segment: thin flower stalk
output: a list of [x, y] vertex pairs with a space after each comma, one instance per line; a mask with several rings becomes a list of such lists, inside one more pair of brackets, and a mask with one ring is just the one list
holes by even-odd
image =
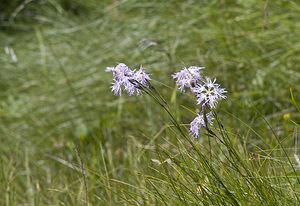
[[[119, 65], [125, 68], [120, 69], [116, 68], [107, 68], [107, 71], [113, 73], [115, 82], [112, 88], [114, 93], [121, 95], [121, 89], [124, 88], [126, 92], [130, 95], [134, 94], [138, 95], [144, 92], [152, 97], [168, 114], [170, 118], [172, 123], [178, 130], [181, 136], [185, 138], [190, 144], [197, 153], [202, 166], [208, 170], [210, 174], [216, 181], [218, 185], [222, 188], [225, 193], [231, 200], [234, 205], [239, 205], [235, 199], [232, 194], [227, 188], [222, 181], [217, 172], [212, 166], [208, 159], [203, 155], [198, 147], [186, 134], [176, 119], [174, 115], [166, 101], [151, 83], [150, 81], [150, 77], [145, 75], [147, 73], [140, 73], [145, 79], [138, 78], [134, 70], [130, 70], [123, 65]], [[200, 69], [196, 67], [189, 67], [190, 73], [194, 72], [193, 76], [187, 75], [184, 78], [179, 75], [174, 75], [173, 78], [179, 77], [182, 79], [178, 82], [181, 84], [182, 88], [187, 87], [192, 88], [203, 84], [200, 82], [204, 80], [196, 73], [199, 72], [200, 74]], [[208, 122], [212, 124], [212, 117], [207, 115], [205, 109], [203, 111], [203, 119], [205, 120], [200, 119], [199, 123], [209, 131], [208, 126]], [[116, 81], [120, 87], [114, 88]], [[207, 104], [205, 103], [201, 105], [204, 107]], [[183, 79], [188, 77], [187, 81]], [[117, 73], [121, 72], [121, 74]], [[131, 88], [134, 87], [134, 89]]]

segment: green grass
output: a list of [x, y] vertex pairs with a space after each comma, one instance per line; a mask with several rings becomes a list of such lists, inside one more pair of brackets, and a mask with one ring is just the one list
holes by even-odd
[[[85, 205], [86, 195], [89, 205], [291, 205], [299, 205], [299, 166], [294, 155], [298, 154], [298, 138], [300, 114], [292, 100], [290, 88], [293, 92], [295, 103], [300, 103], [300, 68], [299, 19], [300, 4], [296, 1], [269, 1], [267, 6], [265, 1], [137, 1], [53, 1], [32, 1], [9, 22], [9, 14], [15, 8], [9, 8], [4, 20], [0, 24], [0, 176], [0, 205]], [[228, 90], [228, 98], [218, 104], [217, 114], [225, 128], [216, 125], [213, 129], [224, 144], [217, 139], [201, 134], [200, 138], [191, 143], [182, 137], [171, 123], [168, 115], [146, 95], [141, 97], [115, 96], [110, 91], [111, 74], [104, 72], [106, 66], [114, 66], [120, 61], [136, 69], [141, 63], [152, 76], [153, 83], [166, 99], [180, 123], [187, 128], [195, 115], [192, 111], [199, 109], [192, 94], [178, 93], [170, 74], [188, 65], [206, 66], [205, 74], [211, 77], [217, 77], [219, 83]], [[19, 61], [14, 63], [4, 50], [6, 46], [13, 48]], [[155, 46], [149, 46], [149, 41], [156, 42]]]

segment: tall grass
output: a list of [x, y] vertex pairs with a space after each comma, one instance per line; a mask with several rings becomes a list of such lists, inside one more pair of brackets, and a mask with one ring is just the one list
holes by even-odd
[[[299, 114], [290, 97], [290, 88], [292, 88], [295, 102], [299, 104], [299, 62], [298, 21], [300, 4], [296, 1], [271, 1], [265, 6], [266, 2], [240, 1], [191, 1], [187, 2], [171, 1], [97, 1], [87, 0], [84, 4], [73, 1], [78, 7], [77, 14], [58, 1], [51, 1], [38, 5], [39, 12], [34, 12], [36, 4], [27, 5], [12, 21], [1, 24], [0, 41], [1, 48], [0, 59], [0, 141], [0, 188], [1, 194], [0, 205], [85, 205], [86, 195], [89, 205], [233, 205], [297, 205], [299, 188], [297, 155], [298, 149]], [[216, 76], [219, 82], [228, 89], [228, 99], [219, 106], [217, 112], [220, 122], [213, 130], [219, 138], [203, 135], [193, 142], [195, 148], [186, 140], [178, 135], [167, 114], [148, 97], [116, 97], [111, 94], [109, 86], [110, 76], [103, 69], [118, 62], [125, 62], [137, 68], [141, 63], [153, 76], [153, 83], [165, 98], [182, 128], [191, 121], [197, 108], [191, 95], [183, 95], [178, 93], [169, 74], [187, 65], [205, 66], [209, 75]], [[9, 54], [3, 52], [6, 46], [14, 49], [19, 62], [14, 62]], [[85, 190], [84, 178], [87, 186]]]

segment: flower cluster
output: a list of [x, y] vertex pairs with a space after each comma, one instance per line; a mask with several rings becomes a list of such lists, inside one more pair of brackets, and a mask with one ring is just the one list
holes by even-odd
[[[198, 67], [192, 66], [188, 68], [189, 69], [184, 68], [179, 72], [172, 75], [174, 79], [177, 79], [176, 82], [180, 91], [185, 91], [185, 87], [190, 88], [191, 92], [195, 93], [197, 100], [197, 104], [201, 104], [204, 109], [208, 106], [211, 110], [215, 108], [219, 100], [226, 98], [227, 97], [223, 94], [227, 92], [224, 88], [220, 88], [220, 85], [215, 83], [217, 79], [212, 80], [207, 77], [202, 77], [200, 69], [201, 71], [205, 67]], [[199, 133], [198, 132], [201, 127], [207, 128], [207, 123], [212, 124], [213, 117], [212, 116], [212, 112], [207, 113], [206, 116], [207, 122], [205, 122], [205, 118], [202, 113], [198, 114], [196, 118], [191, 122], [190, 132], [192, 136], [198, 137]]]
[[114, 77], [113, 81], [112, 91], [115, 95], [119, 94], [121, 97], [122, 91], [122, 87], [123, 85], [124, 89], [130, 96], [135, 94], [137, 95], [141, 94], [141, 88], [144, 87], [148, 87], [148, 85], [147, 81], [151, 80], [151, 79], [147, 73], [146, 75], [144, 68], [143, 69], [142, 65], [138, 71], [132, 70], [126, 65], [124, 63], [120, 63], [115, 67], [107, 67], [106, 70], [108, 72], [112, 72]]
[[[213, 133], [208, 127], [208, 124], [213, 125], [213, 118], [212, 112], [207, 112], [206, 108], [211, 110], [215, 108], [219, 100], [226, 98], [225, 93], [227, 93], [225, 89], [220, 87], [220, 85], [216, 83], [216, 79], [211, 80], [211, 79], [207, 77], [203, 77], [201, 72], [205, 68], [203, 67], [192, 66], [188, 68], [183, 68], [181, 71], [174, 74], [171, 76], [175, 79], [179, 89], [183, 92], [188, 88], [194, 93], [197, 98], [197, 104], [202, 105], [202, 110], [197, 116], [190, 124], [190, 134], [195, 137], [199, 137], [199, 129], [202, 127], [206, 128], [208, 132]], [[153, 86], [150, 81], [151, 79], [142, 66], [140, 68], [138, 71], [134, 70], [131, 70], [128, 66], [123, 63], [119, 63], [116, 67], [107, 67], [105, 71], [113, 73], [112, 93], [113, 91], [115, 95], [119, 94], [121, 96], [123, 88], [129, 95], [139, 95], [143, 91], [152, 96], [173, 118], [172, 113], [169, 109], [166, 102], [157, 91]]]

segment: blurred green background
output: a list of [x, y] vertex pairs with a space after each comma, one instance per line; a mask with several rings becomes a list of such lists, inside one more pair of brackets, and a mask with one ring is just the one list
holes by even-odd
[[[78, 165], [79, 161], [74, 145], [78, 145], [84, 165], [91, 170], [107, 172], [113, 177], [129, 181], [133, 173], [128, 168], [134, 167], [133, 161], [138, 161], [130, 149], [149, 142], [154, 135], [169, 122], [168, 116], [145, 95], [141, 97], [115, 96], [110, 91], [111, 74], [104, 71], [107, 66], [114, 66], [121, 61], [133, 69], [143, 65], [151, 76], [153, 83], [169, 102], [177, 117], [183, 123], [188, 124], [196, 116], [181, 105], [195, 111], [199, 109], [192, 94], [177, 93], [173, 79], [169, 76], [183, 67], [193, 65], [206, 67], [205, 76], [216, 77], [219, 84], [228, 90], [228, 98], [219, 103], [217, 111], [227, 129], [242, 137], [247, 136], [246, 142], [250, 150], [263, 146], [256, 136], [248, 135], [249, 129], [242, 121], [249, 125], [261, 134], [270, 145], [275, 145], [274, 137], [262, 117], [268, 120], [273, 129], [282, 139], [296, 130], [290, 120], [300, 123], [300, 116], [291, 100], [290, 89], [292, 87], [296, 102], [300, 102], [300, 20], [300, 2], [295, 0], [267, 1], [243, 0], [172, 0], [168, 1], [158, 0], [151, 1], [141, 0], [24, 0], [1, 0], [0, 7], [0, 180], [0, 191], [5, 197], [0, 199], [0, 205], [11, 205], [24, 203], [40, 205], [51, 204], [58, 204], [76, 205], [83, 193], [81, 175], [70, 164]], [[103, 190], [92, 179], [89, 183], [90, 201], [99, 204], [96, 194], [101, 196]], [[286, 147], [295, 148], [295, 138], [286, 140]], [[169, 132], [165, 131], [159, 135], [170, 136]], [[147, 167], [147, 163], [143, 162], [139, 167]]]

